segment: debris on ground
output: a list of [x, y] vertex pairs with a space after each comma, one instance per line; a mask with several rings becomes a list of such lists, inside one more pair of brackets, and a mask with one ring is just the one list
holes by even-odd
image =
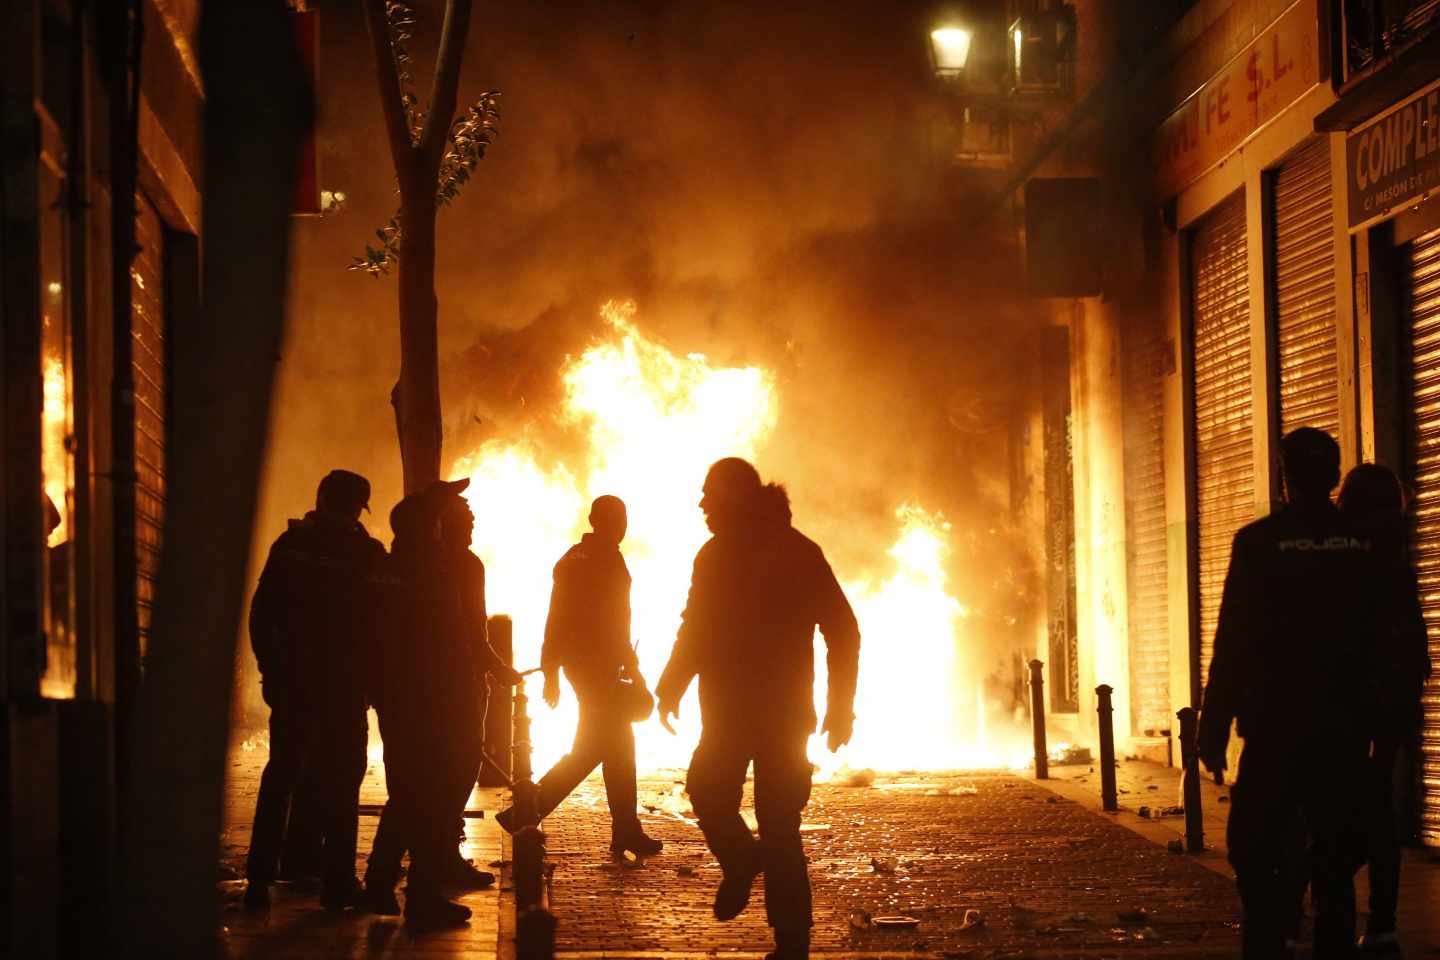
[[1167, 845], [1167, 849], [1170, 853], [1179, 854], [1183, 854], [1185, 851], [1184, 843], [1180, 840], [1176, 839], [1177, 840], [1171, 840]]
[[873, 872], [880, 874], [894, 874], [898, 866], [898, 858], [894, 857], [889, 857], [879, 858], [871, 857], [870, 862]]
[[1137, 907], [1130, 910], [1117, 912], [1117, 919], [1123, 923], [1147, 923], [1150, 919], [1150, 914], [1144, 907]]
[[857, 770], [851, 770], [847, 768], [841, 768], [832, 779], [831, 782], [841, 786], [860, 788], [867, 788], [874, 785], [876, 777], [875, 770], [868, 768]]
[[871, 922], [874, 928], [891, 930], [906, 929], [913, 929], [919, 925], [919, 920], [913, 916], [903, 915], [888, 915], [871, 917]]
[[695, 868], [690, 865], [681, 865], [676, 867], [676, 872], [679, 876], [688, 877], [695, 875]]
[[849, 915], [849, 920], [850, 926], [856, 929], [870, 929], [873, 925], [872, 915], [867, 911], [860, 909], [853, 909]]
[[976, 929], [983, 926], [985, 921], [983, 914], [979, 909], [973, 908], [968, 908], [965, 912], [960, 929], [962, 931]]

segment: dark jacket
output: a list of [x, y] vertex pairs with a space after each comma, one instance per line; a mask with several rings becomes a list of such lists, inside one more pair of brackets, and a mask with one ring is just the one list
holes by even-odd
[[478, 709], [482, 716], [488, 695], [486, 673], [504, 665], [489, 643], [485, 572], [483, 562], [468, 549], [442, 551], [440, 560], [443, 596], [441, 601], [445, 619], [442, 628], [446, 633], [455, 657], [457, 693], [467, 701], [468, 706]]
[[300, 520], [291, 520], [287, 530], [273, 543], [251, 605], [249, 624], [251, 642], [269, 701], [303, 691], [308, 698], [335, 697], [352, 701], [357, 693], [364, 708], [364, 660], [372, 654], [380, 605], [380, 580], [386, 561], [385, 548], [358, 524], [336, 524], [311, 512]]
[[1424, 683], [1431, 675], [1427, 632], [1422, 610], [1416, 573], [1407, 555], [1405, 516], [1397, 511], [1392, 515], [1354, 515], [1350, 517], [1374, 545], [1382, 583], [1381, 601], [1378, 605], [1384, 626], [1380, 632], [1375, 681], [1382, 706], [1381, 718], [1386, 727], [1379, 733], [1395, 737], [1411, 737], [1419, 729], [1421, 718], [1421, 699]]
[[579, 697], [602, 695], [613, 687], [622, 669], [633, 675], [639, 675], [638, 661], [631, 645], [631, 577], [620, 551], [588, 532], [554, 566], [552, 591], [540, 661], [547, 676], [562, 668]]
[[661, 702], [678, 702], [694, 677], [699, 677], [702, 720], [707, 727], [811, 732], [815, 729], [813, 642], [817, 624], [826, 639], [829, 710], [847, 713], [852, 710], [858, 666], [860, 636], [855, 616], [819, 546], [791, 527], [787, 502], [760, 514], [743, 529], [711, 538], [696, 555], [689, 595], [677, 641], [656, 690]]
[[1374, 661], [1380, 630], [1377, 614], [1381, 575], [1372, 542], [1329, 502], [1292, 504], [1241, 529], [1235, 536], [1225, 584], [1199, 730], [1202, 754], [1223, 749], [1233, 719], [1242, 737], [1297, 743], [1314, 736], [1366, 737], [1375, 714]]

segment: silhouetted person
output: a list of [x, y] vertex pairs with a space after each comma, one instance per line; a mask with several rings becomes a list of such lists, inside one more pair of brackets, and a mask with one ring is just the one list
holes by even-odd
[[1397, 760], [1407, 769], [1417, 754], [1422, 721], [1421, 692], [1431, 669], [1416, 576], [1407, 556], [1404, 502], [1400, 482], [1388, 468], [1377, 464], [1362, 464], [1349, 471], [1339, 494], [1339, 508], [1372, 541], [1385, 576], [1380, 613], [1385, 628], [1380, 637], [1376, 683], [1382, 707], [1374, 717], [1372, 753], [1368, 764], [1369, 816], [1369, 913], [1363, 945], [1368, 952], [1399, 954], [1396, 929], [1401, 859], [1395, 795], [1395, 782], [1408, 783], [1411, 777], [1397, 773]]
[[1374, 696], [1368, 679], [1375, 635], [1373, 594], [1379, 583], [1371, 544], [1328, 498], [1339, 479], [1339, 449], [1332, 437], [1314, 428], [1300, 428], [1285, 437], [1281, 445], [1287, 504], [1269, 517], [1245, 526], [1235, 535], [1199, 727], [1199, 756], [1212, 771], [1224, 770], [1232, 720], [1244, 742], [1238, 777], [1232, 789], [1227, 844], [1242, 903], [1242, 937], [1245, 958], [1284, 957], [1286, 934], [1294, 924], [1293, 830], [1301, 814], [1310, 832], [1309, 871], [1315, 914], [1315, 957], [1349, 956], [1354, 946], [1353, 875], [1365, 857], [1361, 781], [1365, 765]]
[[[724, 873], [712, 907], [718, 920], [731, 920], [747, 906], [754, 877], [764, 872], [766, 909], [780, 960], [807, 957], [812, 923], [811, 894], [800, 833], [801, 816], [811, 790], [811, 768], [806, 749], [808, 737], [815, 730], [813, 636], [818, 624], [827, 645], [828, 704], [824, 726], [832, 752], [851, 738], [860, 637], [855, 617], [820, 548], [793, 528], [787, 494], [778, 484], [763, 485], [753, 465], [734, 457], [716, 462], [708, 471], [700, 504], [713, 536], [696, 555], [689, 596], [676, 644], [657, 687], [661, 722], [668, 728], [691, 681], [698, 676], [702, 732], [688, 772], [687, 788], [700, 826]], [[742, 790], [752, 762], [758, 843], [740, 814]]]
[[[520, 682], [520, 676], [497, 656], [489, 644], [484, 563], [470, 550], [475, 515], [457, 491], [442, 498], [439, 513], [441, 578], [445, 591], [443, 608], [448, 616], [443, 629], [456, 641], [459, 660], [455, 674], [457, 709], [448, 732], [449, 775], [460, 842], [464, 841], [463, 812], [480, 773], [484, 755], [485, 718], [489, 695], [487, 673], [508, 686]], [[448, 883], [461, 887], [484, 888], [494, 883], [494, 875], [477, 868], [462, 856], [458, 848], [449, 850], [443, 872]]]
[[408, 926], [420, 930], [462, 925], [470, 916], [469, 909], [446, 898], [445, 891], [457, 882], [455, 829], [474, 778], [472, 736], [479, 736], [484, 714], [483, 671], [489, 667], [515, 674], [493, 657], [482, 634], [472, 624], [477, 609], [483, 626], [483, 607], [469, 588], [483, 585], [483, 573], [457, 559], [442, 538], [442, 527], [453, 525], [460, 493], [469, 482], [462, 481], [438, 483], [399, 502], [390, 515], [395, 537], [391, 552], [392, 597], [387, 633], [376, 664], [376, 705], [384, 747], [388, 801], [379, 823], [366, 875], [365, 909], [386, 915], [400, 912], [394, 893], [404, 851], [409, 850], [410, 862], [404, 912]]
[[[598, 764], [602, 766], [612, 829], [611, 852], [621, 856], [627, 850], [641, 857], [659, 853], [663, 843], [644, 834], [637, 815], [635, 742], [631, 724], [635, 717], [631, 697], [649, 698], [630, 639], [631, 617], [630, 596], [631, 578], [619, 548], [628, 528], [625, 504], [614, 496], [601, 496], [593, 502], [589, 516], [592, 529], [557, 562], [540, 662], [545, 672], [544, 699], [553, 709], [560, 699], [559, 673], [562, 668], [579, 701], [579, 717], [573, 748], [539, 781], [539, 813], [542, 818], [558, 806]], [[513, 830], [513, 810], [503, 811], [496, 821]]]
[[352, 905], [358, 896], [355, 865], [359, 789], [366, 767], [367, 723], [366, 662], [371, 654], [376, 616], [378, 579], [386, 561], [384, 547], [367, 534], [358, 517], [368, 506], [370, 487], [365, 477], [335, 469], [320, 482], [315, 510], [291, 524], [273, 544], [252, 603], [249, 625], [252, 644], [261, 674], [263, 698], [270, 707], [270, 754], [260, 784], [247, 871], [246, 904], [255, 909], [269, 904], [268, 886], [274, 880], [291, 800], [298, 788], [307, 793], [323, 843], [322, 867], [323, 901], [330, 910]]

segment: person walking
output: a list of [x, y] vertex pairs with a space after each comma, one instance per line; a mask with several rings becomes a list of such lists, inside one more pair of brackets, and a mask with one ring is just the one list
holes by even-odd
[[[539, 816], [547, 816], [598, 766], [602, 767], [611, 821], [611, 853], [617, 855], [653, 856], [662, 850], [662, 842], [645, 834], [638, 818], [635, 743], [631, 725], [641, 711], [651, 710], [651, 699], [631, 643], [630, 575], [619, 548], [629, 526], [625, 503], [615, 496], [601, 496], [593, 501], [588, 518], [592, 529], [557, 562], [540, 660], [545, 677], [544, 700], [553, 709], [560, 699], [559, 675], [562, 668], [579, 701], [579, 716], [573, 748], [538, 782]], [[507, 831], [515, 828], [513, 808], [502, 812], [496, 819]]]
[[1404, 500], [1399, 479], [1385, 466], [1371, 463], [1356, 466], [1347, 474], [1338, 498], [1339, 508], [1372, 542], [1385, 575], [1381, 614], [1384, 622], [1375, 681], [1382, 705], [1375, 718], [1372, 751], [1367, 765], [1369, 913], [1360, 946], [1365, 953], [1378, 956], [1399, 956], [1400, 950], [1395, 926], [1400, 887], [1401, 845], [1396, 806], [1396, 782], [1407, 783], [1411, 778], [1404, 773], [1417, 755], [1422, 718], [1421, 693], [1431, 670], [1416, 574], [1407, 557]]
[[246, 905], [252, 909], [267, 908], [294, 795], [302, 789], [312, 804], [322, 847], [322, 900], [329, 910], [354, 905], [359, 893], [355, 870], [359, 788], [366, 768], [367, 692], [363, 667], [373, 643], [378, 581], [386, 556], [382, 545], [367, 534], [358, 517], [368, 506], [370, 486], [364, 476], [336, 469], [321, 479], [314, 510], [293, 521], [271, 548], [252, 603], [249, 623], [251, 640], [261, 675], [262, 696], [270, 709], [270, 755], [261, 778], [247, 867]]
[[1339, 479], [1339, 447], [1329, 435], [1315, 428], [1299, 428], [1282, 439], [1281, 452], [1287, 502], [1280, 510], [1239, 530], [1233, 542], [1200, 720], [1198, 747], [1201, 760], [1214, 772], [1224, 771], [1232, 721], [1244, 743], [1238, 775], [1232, 789], [1226, 841], [1241, 900], [1243, 956], [1272, 959], [1294, 951], [1285, 936], [1294, 921], [1292, 827], [1302, 814], [1310, 835], [1308, 862], [1315, 918], [1315, 956], [1320, 960], [1351, 955], [1354, 947], [1354, 874], [1364, 858], [1363, 794], [1359, 787], [1365, 767], [1374, 694], [1369, 682], [1376, 635], [1374, 598], [1380, 577], [1371, 544], [1329, 499]]
[[[700, 506], [713, 536], [696, 555], [688, 599], [674, 648], [657, 686], [661, 722], [668, 729], [691, 682], [698, 677], [702, 732], [688, 772], [687, 789], [703, 834], [723, 871], [712, 909], [718, 920], [732, 920], [747, 907], [754, 878], [764, 872], [767, 919], [774, 932], [776, 960], [808, 957], [812, 916], [811, 892], [800, 831], [801, 817], [812, 787], [806, 740], [815, 729], [813, 637], [818, 624], [827, 646], [828, 703], [823, 730], [832, 753], [851, 739], [860, 642], [857, 620], [819, 546], [792, 527], [788, 496], [781, 485], [763, 484], [753, 465], [737, 457], [716, 461], [706, 475]], [[753, 765], [758, 841], [739, 812], [747, 770]]]

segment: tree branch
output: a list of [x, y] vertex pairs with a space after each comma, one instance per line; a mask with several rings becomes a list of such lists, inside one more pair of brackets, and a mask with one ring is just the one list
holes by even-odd
[[380, 102], [386, 126], [393, 161], [397, 175], [402, 183], [411, 164], [413, 147], [394, 55], [384, 0], [364, 0], [365, 17], [373, 54]]
[[430, 101], [420, 139], [420, 147], [430, 165], [437, 169], [444, 152], [450, 129], [454, 121], [457, 103], [459, 78], [472, 7], [472, 0], [447, 0]]

